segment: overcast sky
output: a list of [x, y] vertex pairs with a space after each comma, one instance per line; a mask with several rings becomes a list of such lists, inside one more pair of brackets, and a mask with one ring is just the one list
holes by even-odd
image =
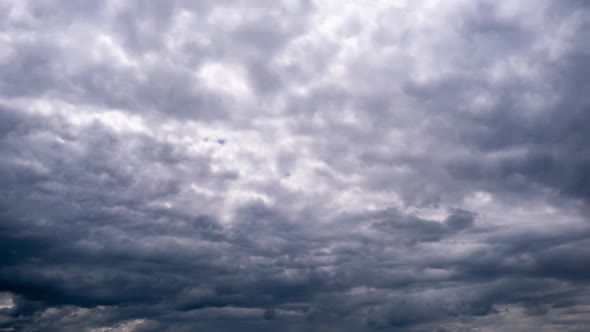
[[185, 331], [413, 331], [423, 332], [590, 331], [590, 2], [585, 0], [420, 0], [100, 1], [0, 0], [0, 331], [130, 332]]

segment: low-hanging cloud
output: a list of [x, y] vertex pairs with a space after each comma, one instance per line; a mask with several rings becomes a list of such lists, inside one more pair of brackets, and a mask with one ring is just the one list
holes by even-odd
[[76, 1], [0, 1], [0, 253], [0, 331], [373, 331], [583, 331], [588, 329], [590, 268], [588, 205], [590, 198], [590, 113], [590, 48], [582, 41], [590, 26], [590, 7], [583, 1], [309, 1], [170, 1], [166, 2]]

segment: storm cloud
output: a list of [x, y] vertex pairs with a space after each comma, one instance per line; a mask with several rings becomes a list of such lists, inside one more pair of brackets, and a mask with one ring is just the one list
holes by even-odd
[[578, 0], [468, 1], [331, 1], [298, 0], [270, 1], [0, 1], [0, 331], [454, 331], [586, 331], [590, 329], [590, 93], [590, 5]]

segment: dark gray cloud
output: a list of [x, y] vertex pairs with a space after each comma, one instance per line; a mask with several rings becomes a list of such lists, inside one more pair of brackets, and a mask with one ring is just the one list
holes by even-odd
[[243, 3], [232, 1], [106, 2], [0, 1], [0, 253], [0, 331], [372, 331], [586, 331], [589, 325], [590, 289], [588, 208], [590, 155], [589, 51], [582, 39], [590, 26], [590, 8], [582, 1], [463, 1], [427, 2], [291, 1]]

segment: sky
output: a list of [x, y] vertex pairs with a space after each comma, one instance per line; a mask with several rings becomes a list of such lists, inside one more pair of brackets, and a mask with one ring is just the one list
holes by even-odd
[[408, 331], [413, 332], [590, 331], [590, 71], [590, 2], [583, 0], [290, 0], [108, 1], [0, 0], [0, 331], [131, 332], [180, 331]]

